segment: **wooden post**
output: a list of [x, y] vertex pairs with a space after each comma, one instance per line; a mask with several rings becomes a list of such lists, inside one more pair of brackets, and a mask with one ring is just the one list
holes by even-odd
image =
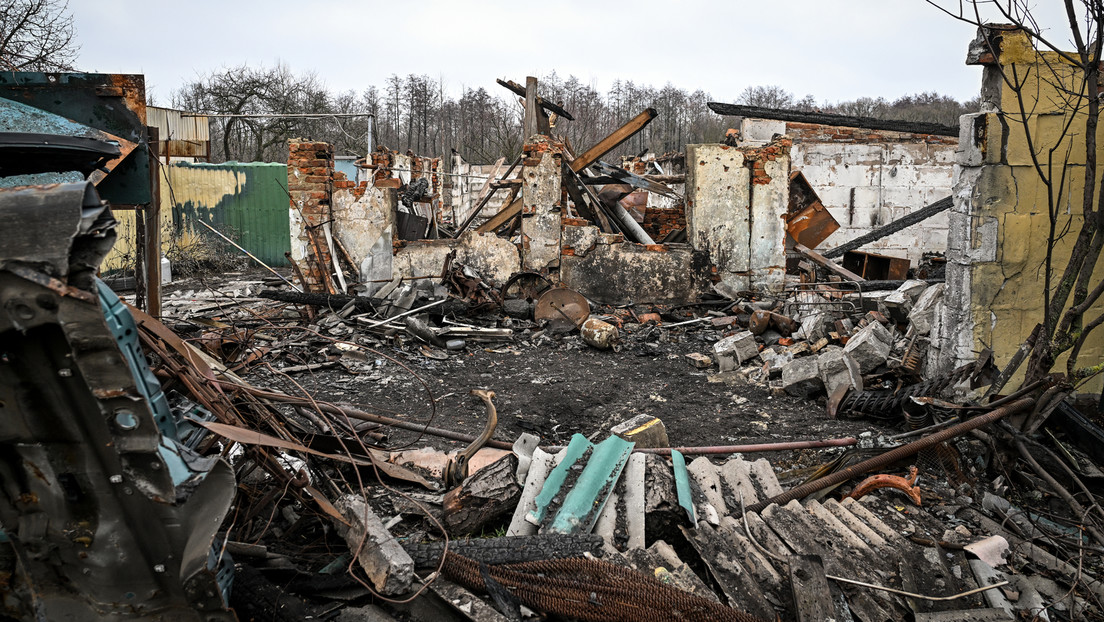
[[537, 90], [537, 86], [538, 82], [536, 77], [527, 76], [526, 83], [525, 112], [523, 129], [524, 131], [523, 141], [528, 141], [530, 137], [539, 133], [538, 117]]
[[160, 191], [159, 130], [155, 127], [147, 127], [148, 154], [150, 162], [150, 187], [151, 199], [145, 210], [144, 228], [145, 232], [144, 240], [145, 248], [144, 252], [147, 302], [146, 312], [157, 319], [161, 316], [161, 276]]

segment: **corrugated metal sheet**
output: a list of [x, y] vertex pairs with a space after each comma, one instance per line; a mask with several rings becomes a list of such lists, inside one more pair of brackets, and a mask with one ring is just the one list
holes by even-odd
[[[232, 239], [270, 266], [286, 265], [284, 253], [290, 251], [289, 199], [287, 193], [287, 166], [279, 163], [243, 163], [231, 162], [220, 164], [175, 162], [161, 169], [166, 173], [161, 182], [162, 252], [171, 257], [183, 254], [202, 259], [213, 248], [225, 247], [210, 231], [195, 221], [201, 219]], [[132, 266], [134, 254], [133, 243], [134, 237], [133, 212], [118, 211], [114, 214], [120, 222], [119, 237], [115, 247], [103, 264], [104, 272]]]
[[178, 234], [207, 235], [202, 226], [189, 221], [195, 218], [200, 218], [234, 240], [269, 265], [283, 265], [287, 262], [284, 253], [290, 251], [289, 201], [287, 191], [287, 165], [275, 163], [245, 163], [229, 162], [224, 164], [176, 163], [168, 167], [173, 196], [162, 206], [172, 205], [173, 227]]
[[208, 117], [202, 116], [183, 116], [183, 111], [172, 109], [147, 106], [147, 121], [150, 126], [157, 127], [159, 132], [160, 155], [170, 157], [188, 157], [207, 158], [210, 137]]

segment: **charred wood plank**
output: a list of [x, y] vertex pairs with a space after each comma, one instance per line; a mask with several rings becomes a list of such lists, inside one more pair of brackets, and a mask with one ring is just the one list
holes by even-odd
[[830, 258], [838, 257], [849, 251], [857, 249], [865, 245], [888, 236], [934, 216], [953, 206], [952, 197], [947, 197], [928, 206], [910, 213], [871, 232], [849, 241], [823, 253], [823, 257]]
[[859, 275], [846, 269], [816, 252], [799, 243], [795, 243], [794, 247], [797, 252], [824, 268], [846, 279], [860, 283], [866, 280]]
[[[449, 550], [465, 557], [490, 565], [509, 564], [544, 560], [583, 557], [586, 552], [596, 556], [601, 556], [603, 537], [596, 534], [540, 534], [528, 536], [515, 536], [453, 540], [448, 543]], [[435, 570], [444, 554], [445, 542], [432, 542], [416, 544], [405, 544], [404, 548], [414, 561], [416, 571]]]
[[[536, 98], [537, 105], [552, 113], [569, 120], [574, 120], [573, 116], [560, 106], [552, 102], [545, 100], [538, 95]], [[513, 81], [497, 79], [497, 83], [511, 91], [520, 97], [526, 97], [526, 88], [523, 86]]]
[[352, 302], [357, 312], [375, 313], [377, 309], [375, 303], [370, 297], [359, 296], [274, 290], [264, 290], [257, 295], [261, 298], [296, 304], [325, 307], [335, 311], [340, 310]]
[[787, 110], [714, 102], [708, 102], [708, 107], [715, 113], [726, 116], [735, 116], [844, 127], [849, 127], [876, 130], [955, 137], [959, 137], [959, 127], [925, 122], [916, 122], [841, 115], [826, 113]]
[[484, 233], [497, 230], [522, 212], [523, 200], [520, 197], [515, 199], [476, 229], [477, 233]]

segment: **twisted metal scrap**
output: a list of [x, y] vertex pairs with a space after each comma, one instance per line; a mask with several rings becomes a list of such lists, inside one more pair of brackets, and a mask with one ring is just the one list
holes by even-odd
[[[581, 558], [571, 558], [488, 567], [483, 566], [490, 578], [508, 590], [523, 604], [532, 609], [565, 617], [595, 622], [622, 621], [657, 622], [663, 621], [694, 622], [762, 622], [759, 618], [669, 586], [641, 573], [603, 561]], [[478, 563], [449, 551], [446, 555], [442, 569], [444, 576], [470, 589], [486, 592], [488, 588]]]
[[941, 395], [947, 388], [955, 385], [972, 376], [978, 367], [975, 363], [969, 363], [958, 368], [946, 375], [930, 379], [895, 390], [873, 391], [850, 391], [843, 399], [836, 411], [840, 416], [845, 413], [885, 416], [895, 416], [899, 413], [903, 403], [910, 397], [933, 397]]
[[908, 477], [884, 474], [879, 474], [868, 477], [856, 487], [849, 497], [859, 499], [876, 489], [889, 487], [899, 490], [905, 493], [915, 505], [921, 506], [921, 489], [915, 485], [918, 475], [918, 468], [914, 465], [910, 467]]

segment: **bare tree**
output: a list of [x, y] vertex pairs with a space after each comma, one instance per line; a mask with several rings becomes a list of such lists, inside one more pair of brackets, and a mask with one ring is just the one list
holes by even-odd
[[[1031, 13], [1032, 3], [1027, 0], [957, 3], [946, 7], [929, 0], [932, 5], [958, 20], [979, 27], [979, 37], [972, 46], [971, 55], [999, 59], [1002, 33], [1023, 32], [1043, 54], [1036, 54], [1034, 62], [995, 63], [993, 76], [1013, 98], [1015, 108], [1001, 110], [1003, 120], [1024, 136], [1034, 171], [1046, 192], [1036, 206], [1045, 209], [1048, 219], [1045, 260], [1039, 271], [1044, 310], [1043, 329], [1030, 358], [1026, 380], [1038, 379], [1050, 371], [1061, 354], [1068, 353], [1066, 368], [1068, 380], [1074, 385], [1104, 371], [1104, 361], [1079, 364], [1079, 355], [1090, 334], [1104, 322], [1104, 315], [1097, 305], [1104, 293], [1104, 281], [1096, 270], [1104, 240], [1104, 179], [1098, 169], [1098, 149], [1100, 59], [1104, 40], [1104, 4], [1099, 0], [1063, 1], [1072, 51], [1045, 34]], [[1043, 112], [1060, 120], [1058, 132], [1039, 132], [1034, 119]], [[1083, 162], [1083, 187], [1075, 191], [1071, 165], [1079, 159]], [[1002, 24], [987, 24], [982, 11], [991, 11]], [[1040, 85], [1047, 87], [1054, 95], [1040, 102]], [[994, 110], [1002, 102], [985, 102]], [[1071, 242], [1065, 238], [1077, 231]]]
[[776, 85], [766, 85], [764, 86], [748, 86], [736, 100], [741, 104], [766, 108], [783, 109], [793, 109], [796, 102], [794, 95], [780, 86]]
[[0, 64], [5, 70], [26, 71], [63, 71], [72, 70], [79, 48], [75, 40], [73, 21], [67, 2], [56, 0], [0, 0]]

